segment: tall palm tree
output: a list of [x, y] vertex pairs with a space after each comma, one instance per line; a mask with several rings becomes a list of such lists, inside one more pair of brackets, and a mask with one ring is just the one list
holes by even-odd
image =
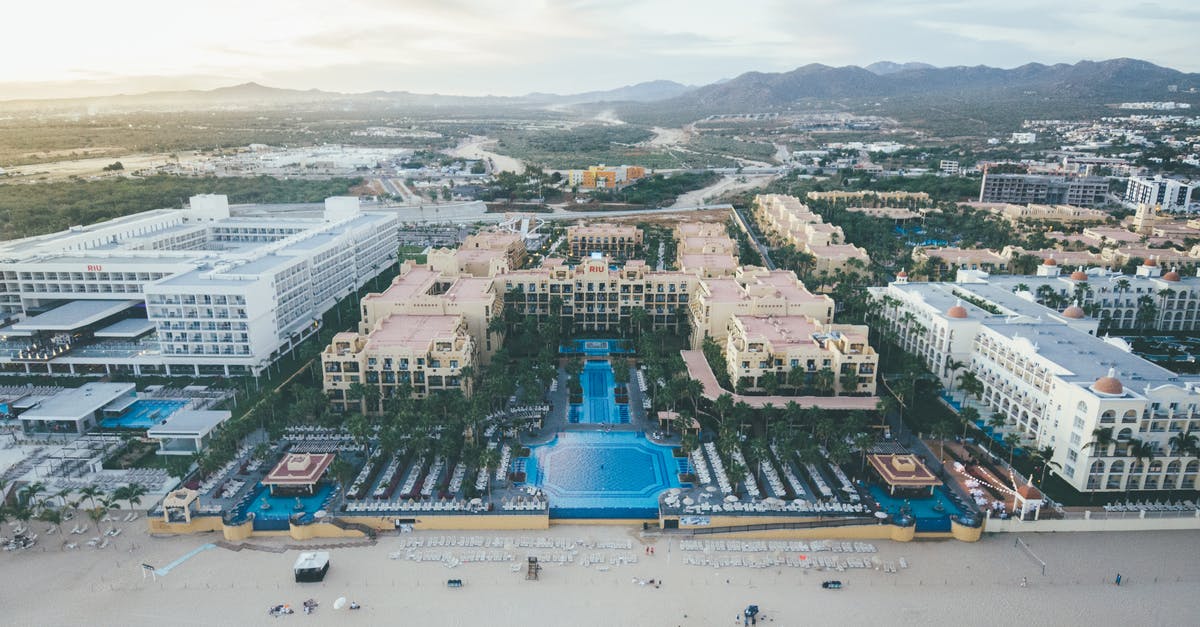
[[1004, 436], [1004, 443], [1009, 449], [1009, 464], [1011, 467], [1017, 447], [1017, 445], [1020, 441], [1020, 436], [1015, 433], [1009, 433]]
[[963, 430], [962, 437], [966, 437], [968, 429], [979, 419], [980, 415], [977, 409], [972, 406], [966, 406], [961, 409], [959, 416], [962, 422]]
[[1099, 451], [1097, 455], [1102, 456], [1106, 456], [1111, 446], [1115, 443], [1114, 432], [1113, 427], [1098, 427], [1092, 431], [1092, 441], [1085, 444], [1083, 448], [1092, 447], [1094, 451]]
[[105, 497], [105, 491], [94, 485], [89, 485], [77, 491], [80, 497], [87, 498], [92, 508], [96, 508], [96, 499]]
[[1172, 448], [1173, 453], [1180, 456], [1184, 456], [1197, 453], [1200, 442], [1200, 438], [1189, 430], [1177, 433], [1169, 439], [1168, 443]]

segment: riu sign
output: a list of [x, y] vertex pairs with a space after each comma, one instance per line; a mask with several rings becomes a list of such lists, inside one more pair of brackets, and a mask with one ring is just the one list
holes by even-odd
[[87, 271], [92, 272], [98, 272], [102, 271], [102, 265], [98, 264], [87, 264]]

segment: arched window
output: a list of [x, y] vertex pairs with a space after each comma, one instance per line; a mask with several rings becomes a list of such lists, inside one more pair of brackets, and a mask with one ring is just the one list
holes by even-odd
[[1163, 481], [1163, 489], [1174, 489], [1178, 486], [1179, 480], [1180, 462], [1177, 460], [1169, 463], [1166, 468], [1166, 474]]
[[1131, 409], [1125, 412], [1122, 419], [1122, 423], [1132, 423], [1137, 422], [1138, 416], [1136, 411]]
[[1114, 410], [1107, 410], [1102, 413], [1100, 419], [1100, 423], [1105, 424], [1110, 424], [1115, 422], [1115, 415], [1116, 415]]
[[1122, 476], [1125, 469], [1125, 463], [1121, 460], [1116, 460], [1110, 466], [1108, 479], [1106, 485], [1106, 489], [1116, 489], [1120, 488]]
[[1118, 432], [1116, 439], [1120, 442], [1127, 442], [1132, 436], [1132, 432], [1131, 428], [1124, 428]]
[[1188, 461], [1180, 486], [1181, 489], [1194, 489], [1196, 484], [1197, 474], [1200, 473], [1200, 461], [1194, 460], [1189, 462]]
[[1101, 460], [1097, 460], [1090, 466], [1087, 484], [1087, 489], [1099, 489], [1101, 485], [1102, 480], [1105, 469], [1105, 463]]

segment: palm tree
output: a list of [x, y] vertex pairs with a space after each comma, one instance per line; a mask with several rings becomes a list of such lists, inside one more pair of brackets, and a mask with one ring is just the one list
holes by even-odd
[[90, 485], [78, 490], [79, 497], [87, 498], [92, 508], [96, 508], [96, 499], [104, 497], [106, 493], [98, 487], [93, 485]]
[[979, 419], [980, 415], [977, 409], [972, 406], [965, 406], [959, 411], [959, 416], [963, 424], [963, 432], [962, 437], [966, 437], [968, 429]]
[[1011, 467], [1017, 446], [1021, 439], [1019, 435], [1015, 433], [1007, 433], [1003, 439], [1005, 444], [1009, 449], [1009, 464]]
[[[1139, 463], [1144, 467], [1155, 459], [1155, 450], [1153, 445], [1149, 442], [1136, 438], [1131, 438], [1128, 442], [1128, 454], [1135, 459], [1135, 463]], [[1130, 484], [1136, 479], [1131, 474], [1127, 480], [1126, 488], [1128, 492]]]
[[1083, 448], [1092, 447], [1094, 451], [1098, 450], [1098, 456], [1106, 456], [1111, 446], [1115, 443], [1113, 427], [1100, 427], [1093, 430], [1092, 435], [1093, 440], [1085, 444]]
[[1041, 475], [1038, 483], [1044, 483], [1046, 472], [1050, 467], [1061, 468], [1060, 464], [1052, 459], [1055, 451], [1052, 446], [1047, 446], [1036, 449], [1031, 452], [1031, 457], [1036, 464], [1041, 466]]
[[1190, 429], [1189, 430], [1178, 433], [1170, 438], [1168, 442], [1172, 449], [1173, 453], [1180, 456], [1184, 456], [1196, 453], [1200, 442], [1196, 434], [1192, 433]]
[[[1007, 421], [1006, 417], [1003, 413], [997, 412], [993, 412], [990, 416], [987, 422], [988, 426], [992, 428], [994, 433], [998, 432], [998, 430], [1004, 427]], [[996, 438], [990, 437], [988, 439], [988, 444], [989, 452], [991, 449], [991, 442]]]
[[762, 473], [764, 464], [768, 462], [770, 451], [769, 446], [765, 438], [760, 436], [751, 440], [749, 448], [750, 457], [750, 461], [758, 471], [759, 484], [763, 483]]

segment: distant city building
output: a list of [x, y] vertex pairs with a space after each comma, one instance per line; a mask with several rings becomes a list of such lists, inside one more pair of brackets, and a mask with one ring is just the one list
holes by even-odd
[[14, 317], [16, 322], [0, 329], [0, 373], [43, 374], [256, 375], [319, 328], [322, 314], [389, 266], [397, 256], [398, 220], [392, 213], [362, 213], [357, 197], [329, 198], [318, 217], [232, 218], [226, 196], [192, 196], [189, 209], [149, 211], [67, 231], [0, 243], [0, 317]]
[[1018, 174], [997, 174], [985, 172], [982, 181], [979, 202], [996, 203], [1059, 205], [1071, 205], [1085, 207], [1105, 204], [1108, 189], [1108, 179], [1100, 177], [1076, 177]]
[[[1119, 108], [1129, 110], [1183, 110], [1190, 109], [1191, 105], [1187, 103], [1168, 101], [1149, 101], [1145, 102], [1128, 102], [1120, 103]], [[1167, 90], [1173, 93], [1178, 91], [1178, 87], [1176, 84], [1174, 89]]]
[[1011, 134], [1010, 142], [1017, 144], [1032, 144], [1036, 142], [1037, 138], [1036, 133], [1030, 132], [1015, 132]]
[[645, 169], [640, 166], [629, 166], [625, 165], [613, 168], [609, 168], [602, 164], [597, 166], [591, 166], [585, 170], [570, 170], [567, 176], [568, 184], [585, 189], [612, 189], [635, 181], [645, 177]]
[[939, 164], [939, 171], [944, 174], [949, 175], [958, 175], [960, 172], [960, 166], [958, 161], [950, 160], [941, 160]]
[[[1159, 208], [1163, 211], [1173, 212], [1193, 210], [1193, 194], [1199, 186], [1186, 181], [1182, 181], [1155, 176], [1156, 177], [1130, 177], [1123, 199], [1127, 203], [1134, 206], [1141, 205], [1146, 205]], [[1200, 196], [1196, 199], [1200, 204]]]

